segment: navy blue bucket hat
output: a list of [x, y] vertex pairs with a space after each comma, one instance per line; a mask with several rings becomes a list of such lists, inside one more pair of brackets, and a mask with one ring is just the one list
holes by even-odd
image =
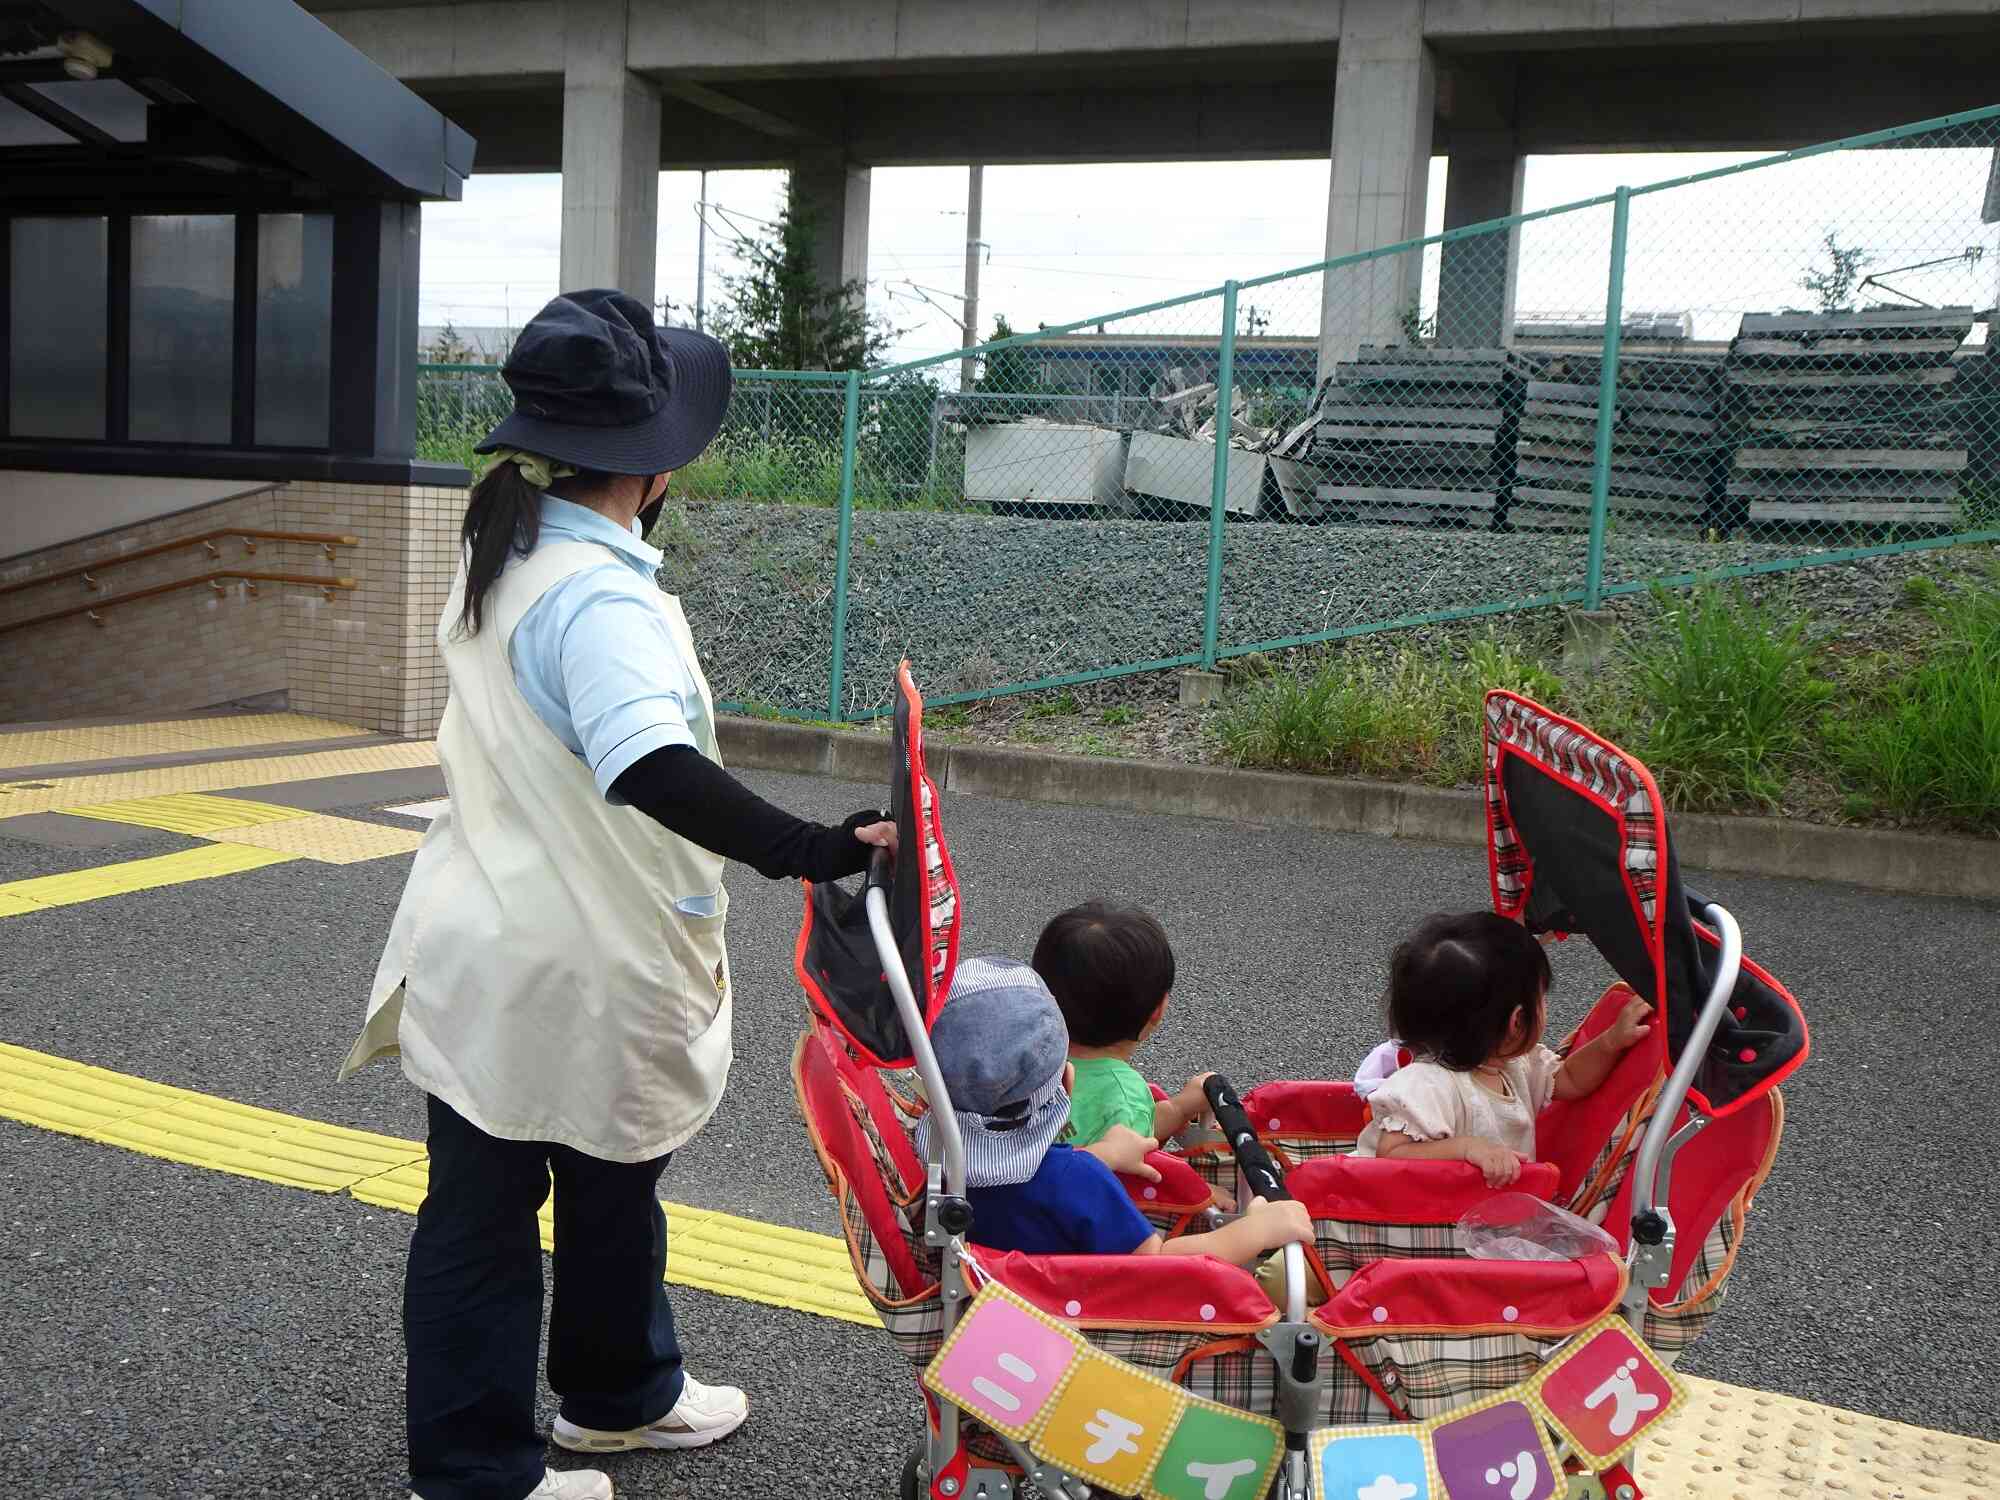
[[516, 399], [514, 410], [474, 450], [483, 454], [502, 449], [522, 450], [583, 469], [626, 475], [653, 475], [680, 469], [699, 455], [719, 430], [731, 396], [732, 381], [726, 348], [716, 340], [692, 330], [656, 327], [647, 306], [613, 289], [593, 289], [558, 295], [524, 327], [500, 373]]

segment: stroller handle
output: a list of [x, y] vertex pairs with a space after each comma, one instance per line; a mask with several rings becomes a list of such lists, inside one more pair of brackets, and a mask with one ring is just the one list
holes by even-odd
[[1740, 972], [1743, 953], [1740, 927], [1728, 910], [1711, 902], [1700, 913], [1720, 936], [1720, 957], [1711, 987], [1674, 1069], [1662, 1091], [1635, 1160], [1633, 1203], [1635, 1241], [1657, 1244], [1665, 1226], [1661, 1216], [1664, 1205], [1659, 1181], [1662, 1157], [1676, 1129], [1675, 1121], [1735, 990]]
[[[1218, 1125], [1232, 1149], [1240, 1172], [1254, 1195], [1272, 1202], [1292, 1199], [1281, 1170], [1262, 1145], [1233, 1086], [1221, 1074], [1210, 1074], [1203, 1082], [1203, 1092]], [[1292, 1242], [1283, 1247], [1288, 1323], [1303, 1322], [1306, 1312], [1306, 1272], [1303, 1248]]]
[[889, 916], [887, 886], [893, 874], [894, 858], [887, 850], [878, 848], [871, 857], [864, 883], [865, 909], [876, 952], [908, 1040], [910, 1051], [929, 1102], [933, 1139], [939, 1144], [944, 1192], [961, 1198], [966, 1190], [966, 1162], [963, 1136], [925, 1024], [923, 1009], [916, 999]]

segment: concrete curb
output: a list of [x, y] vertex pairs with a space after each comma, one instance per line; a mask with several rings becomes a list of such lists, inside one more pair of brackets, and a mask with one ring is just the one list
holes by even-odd
[[[928, 746], [928, 767], [941, 789], [964, 794], [1263, 824], [1286, 824], [1452, 845], [1484, 845], [1484, 799], [1476, 793], [1406, 785], [936, 742]], [[2000, 841], [1819, 825], [1764, 818], [1682, 814], [1672, 823], [1681, 861], [1690, 869], [1842, 883], [1896, 892], [2000, 903]], [[890, 745], [884, 737], [778, 722], [721, 717], [717, 729], [725, 761], [739, 767], [887, 783]]]

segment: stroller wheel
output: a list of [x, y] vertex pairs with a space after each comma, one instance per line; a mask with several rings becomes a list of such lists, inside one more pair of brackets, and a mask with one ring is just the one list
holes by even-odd
[[899, 1492], [900, 1500], [928, 1500], [928, 1476], [925, 1472], [926, 1462], [926, 1450], [922, 1444], [912, 1448], [905, 1460], [900, 1481]]

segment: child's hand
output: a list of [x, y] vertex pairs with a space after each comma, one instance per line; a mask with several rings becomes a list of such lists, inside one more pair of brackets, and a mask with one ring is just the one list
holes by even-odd
[[1158, 1149], [1158, 1141], [1151, 1137], [1142, 1136], [1126, 1125], [1116, 1124], [1110, 1127], [1104, 1137], [1086, 1149], [1117, 1174], [1132, 1176], [1151, 1182], [1161, 1181], [1161, 1173], [1146, 1160], [1149, 1153]]
[[1229, 1214], [1235, 1211], [1236, 1205], [1232, 1194], [1220, 1187], [1211, 1188], [1215, 1209], [1224, 1214]]
[[1650, 1035], [1652, 1007], [1646, 1000], [1635, 996], [1620, 1012], [1617, 1018], [1605, 1034], [1608, 1045], [1621, 1054]]
[[1497, 1142], [1486, 1138], [1470, 1137], [1465, 1139], [1462, 1148], [1462, 1159], [1478, 1167], [1482, 1173], [1487, 1186], [1497, 1188], [1512, 1184], [1520, 1175], [1522, 1160], [1517, 1153]]
[[1207, 1117], [1209, 1111], [1203, 1087], [1204, 1081], [1214, 1075], [1212, 1071], [1195, 1074], [1174, 1097], [1173, 1101], [1184, 1122], [1183, 1128]]
[[1272, 1201], [1253, 1197], [1240, 1222], [1255, 1242], [1256, 1253], [1271, 1252], [1291, 1243], [1312, 1244], [1314, 1239], [1312, 1219], [1304, 1205], [1294, 1200]]

